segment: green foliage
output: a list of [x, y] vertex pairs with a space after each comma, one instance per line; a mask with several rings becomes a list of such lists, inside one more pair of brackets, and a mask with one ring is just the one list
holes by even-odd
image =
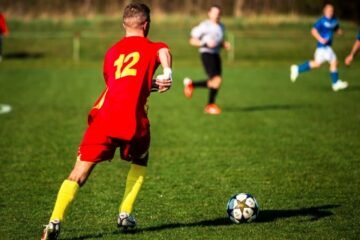
[[[186, 76], [201, 78], [205, 77], [196, 50], [188, 46], [187, 39], [191, 23], [163, 23], [152, 27], [152, 38], [169, 42], [174, 58], [174, 86], [169, 93], [152, 95], [150, 99], [150, 114], [152, 135], [151, 158], [145, 183], [137, 202], [135, 212], [139, 225], [137, 230], [128, 234], [117, 232], [115, 223], [118, 205], [123, 193], [128, 164], [115, 158], [111, 163], [102, 163], [97, 167], [71, 207], [60, 239], [316, 239], [357, 239], [359, 235], [360, 211], [357, 207], [360, 200], [359, 181], [360, 130], [359, 117], [360, 85], [358, 81], [360, 60], [356, 60], [351, 69], [340, 64], [340, 77], [351, 84], [348, 90], [336, 93], [331, 91], [328, 72], [325, 67], [301, 76], [298, 82], [292, 84], [289, 79], [289, 65], [310, 58], [314, 50], [314, 43], [305, 24], [255, 26], [230, 24], [230, 29], [237, 37], [236, 62], [224, 62], [224, 83], [217, 100], [224, 112], [219, 116], [204, 115], [202, 111], [207, 99], [207, 91], [197, 90], [192, 100], [186, 100], [182, 94], [182, 78]], [[42, 227], [48, 220], [58, 188], [75, 161], [77, 146], [86, 127], [86, 113], [103, 88], [101, 59], [105, 51], [121, 35], [116, 32], [118, 22], [99, 23], [88, 24], [81, 23], [86, 29], [100, 35], [104, 27], [115, 32], [100, 38], [84, 38], [81, 63], [73, 63], [68, 43], [61, 37], [49, 40], [45, 38], [32, 39], [28, 45], [20, 36], [7, 39], [5, 47], [6, 58], [0, 65], [0, 103], [10, 104], [13, 108], [12, 113], [0, 115], [0, 239], [32, 239], [40, 237]], [[232, 194], [243, 191], [253, 193], [260, 203], [261, 211], [257, 222], [241, 225], [230, 224], [226, 217], [226, 202]], [[36, 30], [34, 35], [46, 32], [71, 36], [73, 29], [80, 28], [77, 24], [44, 25], [36, 22], [16, 25], [23, 31], [30, 25]], [[336, 39], [334, 47], [341, 61], [355, 38], [355, 28], [349, 26], [347, 36]], [[29, 53], [23, 59], [14, 53]], [[34, 59], [34, 52], [43, 54]]]
[[[295, 14], [315, 16], [321, 14], [324, 3], [331, 3], [335, 6], [338, 17], [354, 20], [360, 20], [359, 10], [360, 1], [322, 0], [253, 0], [249, 1], [241, 0], [228, 0], [224, 1], [216, 0], [174, 0], [170, 1], [166, 0], [143, 0], [140, 1], [150, 6], [155, 18], [171, 14], [177, 14], [182, 16], [189, 17], [196, 15], [204, 15], [213, 3], [221, 5], [224, 16], [247, 16], [253, 14]], [[0, 6], [0, 11], [5, 12], [10, 17], [15, 17], [20, 19], [29, 18], [45, 18], [50, 19], [54, 17], [58, 18], [91, 17], [102, 15], [120, 16], [122, 8], [132, 1], [128, 0], [53, 0], [45, 0], [2, 0]]]

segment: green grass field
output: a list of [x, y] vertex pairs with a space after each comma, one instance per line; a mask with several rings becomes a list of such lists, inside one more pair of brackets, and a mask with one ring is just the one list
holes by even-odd
[[[292, 85], [289, 79], [289, 65], [299, 63], [312, 56], [315, 47], [309, 33], [311, 22], [270, 25], [229, 22], [229, 29], [236, 37], [235, 61], [229, 62], [224, 54], [224, 83], [217, 100], [224, 113], [219, 116], [204, 115], [202, 111], [207, 99], [207, 91], [196, 91], [192, 100], [185, 99], [182, 94], [182, 79], [186, 76], [201, 78], [205, 77], [196, 50], [188, 46], [187, 37], [192, 23], [191, 19], [180, 24], [175, 21], [153, 25], [151, 38], [168, 42], [172, 49], [174, 60], [174, 85], [171, 91], [163, 95], [155, 94], [150, 99], [150, 114], [152, 134], [151, 158], [145, 183], [136, 204], [137, 230], [127, 234], [116, 231], [117, 208], [123, 193], [128, 164], [119, 160], [118, 154], [112, 162], [98, 165], [86, 185], [81, 189], [64, 222], [60, 239], [324, 239], [360, 239], [360, 180], [359, 158], [360, 154], [360, 58], [348, 69], [341, 63], [339, 68], [341, 78], [349, 82], [349, 90], [335, 93], [331, 90], [327, 67], [300, 76], [299, 81]], [[74, 164], [77, 148], [86, 127], [86, 114], [102, 89], [102, 57], [107, 48], [121, 35], [117, 33], [120, 24], [114, 21], [79, 21], [62, 23], [45, 21], [20, 22], [13, 21], [10, 26], [14, 33], [5, 43], [5, 60], [0, 63], [0, 104], [9, 104], [14, 109], [9, 114], [0, 114], [0, 239], [40, 239], [43, 224], [48, 221], [59, 186]], [[226, 204], [229, 197], [238, 192], [249, 192], [255, 195], [261, 207], [259, 218], [253, 224], [232, 225], [226, 217]], [[345, 23], [346, 35], [336, 38], [334, 47], [341, 62], [351, 47], [357, 31], [353, 25]], [[71, 34], [79, 30], [94, 34], [90, 37], [84, 36], [81, 43], [81, 62], [72, 62]]]

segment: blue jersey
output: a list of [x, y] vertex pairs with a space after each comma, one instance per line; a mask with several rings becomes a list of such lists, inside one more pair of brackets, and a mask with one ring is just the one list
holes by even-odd
[[313, 26], [319, 33], [321, 36], [323, 38], [329, 40], [324, 44], [317, 42], [317, 47], [322, 47], [331, 46], [332, 44], [333, 36], [335, 32], [339, 29], [339, 24], [338, 20], [334, 17], [329, 19], [324, 16], [317, 21], [315, 23]]
[[357, 36], [357, 40], [360, 41], [360, 29]]

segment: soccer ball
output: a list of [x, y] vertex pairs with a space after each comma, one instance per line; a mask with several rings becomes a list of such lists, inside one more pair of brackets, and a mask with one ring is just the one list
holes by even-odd
[[258, 216], [259, 212], [259, 207], [255, 197], [248, 193], [238, 193], [230, 198], [227, 204], [227, 212], [229, 217], [232, 222], [237, 224], [240, 223], [247, 223], [253, 221]]

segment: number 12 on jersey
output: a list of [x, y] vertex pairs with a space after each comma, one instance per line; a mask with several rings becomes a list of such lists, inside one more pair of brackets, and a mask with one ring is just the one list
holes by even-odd
[[139, 52], [133, 52], [126, 55], [124, 54], [120, 54], [118, 58], [116, 59], [114, 63], [114, 67], [116, 67], [115, 76], [115, 78], [116, 80], [127, 76], [136, 76], [137, 74], [137, 69], [133, 66], [140, 60], [140, 56]]

